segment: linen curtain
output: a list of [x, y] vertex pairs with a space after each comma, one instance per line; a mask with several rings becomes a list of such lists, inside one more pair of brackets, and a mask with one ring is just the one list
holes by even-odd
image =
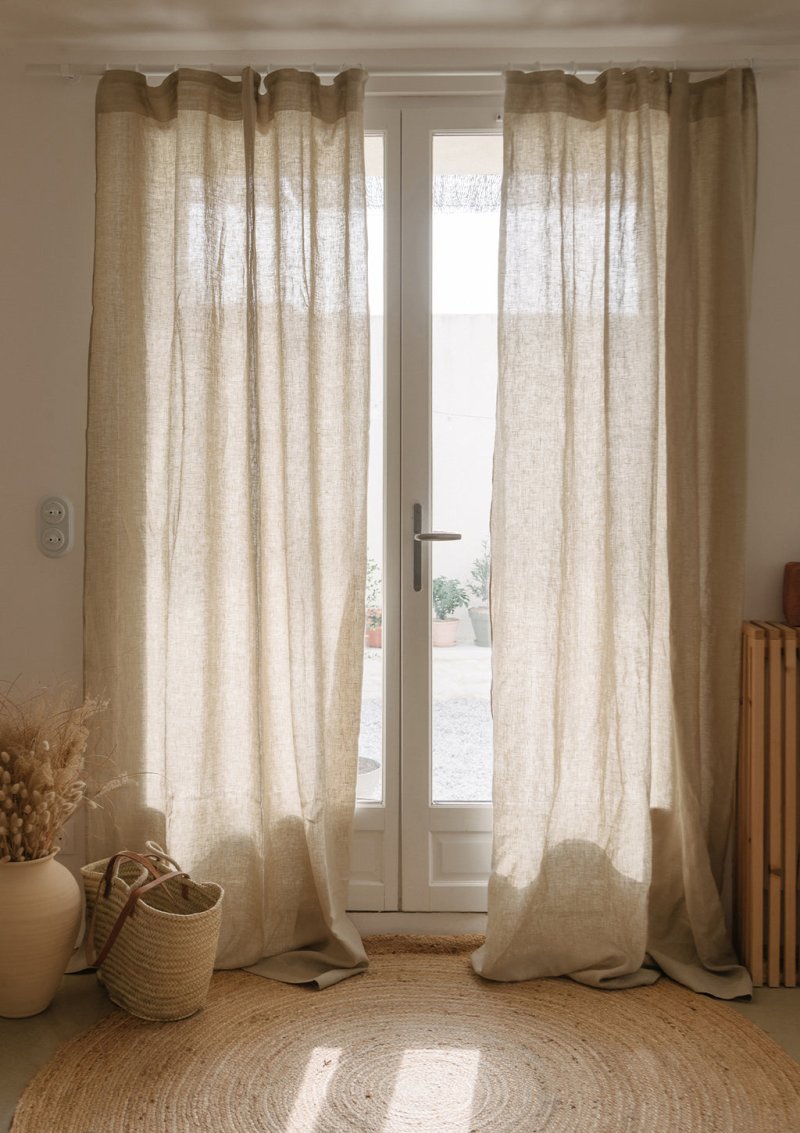
[[100, 81], [97, 102], [97, 221], [88, 432], [85, 682], [111, 699], [105, 744], [133, 781], [92, 817], [89, 846], [94, 857], [156, 837], [194, 876], [218, 880], [226, 890], [218, 967], [243, 967], [292, 982], [331, 982], [367, 966], [360, 939], [344, 912], [356, 780], [363, 632], [368, 414], [368, 328], [362, 71], [347, 71], [329, 85], [306, 73], [282, 70], [262, 80], [248, 69], [240, 82], [184, 69], [154, 88], [140, 75], [111, 71]]
[[694, 989], [728, 998], [750, 993], [750, 981], [730, 948], [720, 894], [731, 818], [736, 748], [737, 662], [742, 570], [745, 342], [754, 203], [755, 98], [752, 72], [736, 70], [693, 85], [685, 74], [643, 69], [609, 71], [591, 85], [560, 73], [508, 74], [504, 120], [505, 164], [501, 227], [499, 381], [491, 527], [495, 826], [487, 939], [473, 960], [478, 973], [499, 980], [564, 975], [594, 986], [621, 987], [652, 982], [662, 970]]

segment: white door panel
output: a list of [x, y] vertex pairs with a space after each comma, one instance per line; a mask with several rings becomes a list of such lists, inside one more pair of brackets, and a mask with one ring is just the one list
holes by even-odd
[[[383, 563], [382, 650], [366, 650], [362, 752], [369, 733], [375, 757], [377, 679], [382, 675], [383, 793], [375, 785], [374, 759], [364, 762], [363, 788], [354, 823], [350, 899], [351, 909], [472, 912], [484, 911], [491, 853], [491, 722], [489, 708], [491, 648], [477, 644], [465, 604], [447, 613], [447, 589], [482, 606], [477, 567], [486, 566], [496, 379], [496, 240], [502, 146], [495, 108], [368, 111], [367, 129], [381, 128], [385, 146], [383, 300], [386, 317], [382, 326], [373, 318], [373, 333], [383, 331]], [[436, 577], [441, 617], [436, 619], [436, 638], [448, 622], [457, 635], [455, 645], [432, 645], [432, 582]], [[414, 543], [415, 530], [464, 529], [461, 541]], [[370, 544], [377, 545], [373, 519]]]

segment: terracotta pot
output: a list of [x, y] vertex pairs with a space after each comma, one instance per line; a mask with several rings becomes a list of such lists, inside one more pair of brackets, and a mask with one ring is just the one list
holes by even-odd
[[452, 618], [444, 619], [434, 618], [432, 621], [432, 645], [436, 647], [446, 647], [455, 646], [456, 642], [456, 637], [459, 623], [457, 618]]
[[0, 930], [0, 1016], [14, 1018], [35, 1015], [47, 1008], [57, 992], [68, 960], [75, 945], [81, 918], [83, 899], [79, 884], [67, 868], [57, 862], [54, 855], [28, 862], [0, 862], [0, 908], [3, 912]]
[[366, 643], [368, 647], [377, 648], [382, 648], [382, 626], [368, 627], [366, 634]]

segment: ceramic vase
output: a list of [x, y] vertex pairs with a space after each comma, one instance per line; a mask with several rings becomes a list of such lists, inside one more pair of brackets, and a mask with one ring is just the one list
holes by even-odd
[[76, 943], [82, 912], [82, 894], [77, 881], [67, 868], [57, 862], [54, 855], [27, 862], [0, 862], [0, 1016], [14, 1018], [36, 1015], [47, 1008], [57, 992], [69, 957]]

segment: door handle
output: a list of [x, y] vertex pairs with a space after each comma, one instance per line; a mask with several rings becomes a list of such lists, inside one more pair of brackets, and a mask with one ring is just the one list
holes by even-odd
[[422, 532], [422, 504], [413, 504], [413, 588], [416, 593], [422, 590], [422, 542], [455, 541], [462, 539], [461, 533], [438, 531]]

